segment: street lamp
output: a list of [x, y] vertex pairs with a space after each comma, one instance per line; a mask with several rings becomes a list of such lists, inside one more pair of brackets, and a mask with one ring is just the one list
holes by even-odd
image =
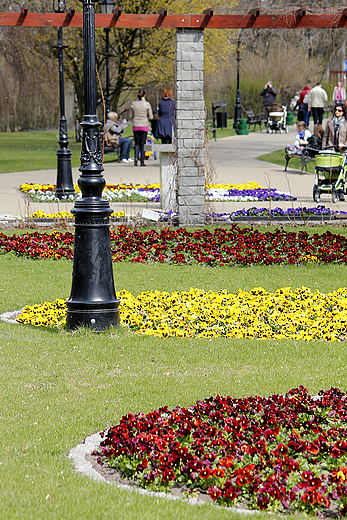
[[242, 29], [240, 29], [239, 32], [237, 44], [237, 50], [236, 54], [237, 64], [237, 80], [236, 97], [234, 109], [234, 119], [233, 128], [236, 129], [238, 122], [241, 118], [241, 103], [240, 92], [239, 83], [240, 61], [240, 51], [241, 39]]
[[116, 297], [114, 285], [109, 227], [109, 218], [112, 212], [109, 203], [101, 197], [105, 184], [105, 180], [103, 176], [102, 154], [100, 144], [99, 129], [101, 125], [96, 114], [96, 71], [95, 48], [95, 0], [83, 0], [83, 27], [85, 112], [84, 119], [81, 124], [82, 130], [82, 144], [80, 174], [78, 182], [82, 195], [82, 199], [76, 200], [72, 212], [75, 218], [75, 229], [72, 285], [70, 297], [67, 303], [67, 327], [72, 330], [82, 325], [101, 332], [111, 325], [119, 326], [119, 302]]
[[[104, 29], [106, 37], [106, 49], [105, 53], [106, 59], [106, 89], [105, 106], [106, 118], [108, 113], [111, 109], [110, 96], [110, 89], [109, 66], [109, 38], [110, 28], [106, 26]], [[109, 14], [109, 15], [113, 14], [113, 10], [115, 6], [114, 2], [111, 0], [101, 0], [99, 3], [100, 9], [102, 14]]]
[[[62, 27], [58, 27], [58, 43], [52, 47], [58, 49], [59, 69], [59, 80], [60, 102], [59, 136], [59, 143], [60, 147], [57, 153], [57, 171], [56, 192], [56, 196], [61, 199], [75, 193], [72, 176], [71, 161], [72, 152], [68, 147], [69, 141], [68, 139], [67, 124], [65, 113], [64, 80], [64, 72], [63, 55], [65, 46], [63, 44], [63, 36]], [[65, 0], [53, 0], [53, 10], [57, 13], [63, 13], [66, 7]]]

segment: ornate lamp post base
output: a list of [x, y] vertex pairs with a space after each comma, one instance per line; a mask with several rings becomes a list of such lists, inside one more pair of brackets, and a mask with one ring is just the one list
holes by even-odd
[[96, 114], [96, 79], [95, 56], [95, 0], [83, 0], [84, 54], [85, 108], [85, 115], [81, 126], [83, 130], [80, 175], [78, 182], [82, 195], [81, 199], [76, 201], [72, 212], [75, 217], [75, 231], [72, 285], [70, 298], [67, 302], [67, 325], [70, 330], [82, 325], [101, 332], [111, 326], [119, 326], [119, 302], [116, 297], [114, 285], [109, 227], [109, 218], [112, 213], [109, 203], [102, 198], [102, 192], [105, 186], [105, 180], [102, 174], [103, 170], [99, 133], [100, 123]]
[[101, 332], [111, 326], [119, 326], [119, 302], [116, 298], [114, 289], [109, 230], [109, 213], [106, 209], [106, 216], [96, 215], [91, 217], [88, 211], [74, 211], [75, 219], [75, 241], [73, 279], [71, 294], [68, 302], [67, 323], [68, 328], [74, 329], [82, 325]]

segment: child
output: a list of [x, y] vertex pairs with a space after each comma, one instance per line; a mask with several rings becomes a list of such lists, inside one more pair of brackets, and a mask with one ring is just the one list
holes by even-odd
[[297, 132], [295, 136], [294, 145], [297, 149], [298, 151], [300, 150], [304, 150], [308, 143], [308, 140], [311, 136], [311, 132], [307, 129], [305, 121], [301, 121], [297, 123]]

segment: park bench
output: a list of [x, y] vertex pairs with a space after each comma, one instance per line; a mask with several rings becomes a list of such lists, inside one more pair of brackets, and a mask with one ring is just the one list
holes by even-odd
[[244, 113], [246, 115], [247, 119], [246, 124], [250, 126], [253, 125], [254, 127], [254, 131], [255, 131], [257, 124], [261, 130], [260, 116], [257, 116], [254, 112], [253, 110], [245, 110]]
[[[284, 171], [287, 171], [287, 167], [290, 160], [294, 157], [299, 157], [301, 161], [302, 166], [301, 171], [302, 174], [305, 168], [306, 173], [308, 171], [307, 166], [307, 162], [311, 161], [315, 161], [315, 157], [310, 155], [310, 150], [314, 150], [312, 149], [307, 149], [302, 151], [304, 152], [300, 153], [295, 153], [291, 152], [289, 148], [287, 146], [285, 149], [285, 155], [286, 163]], [[318, 150], [316, 150], [317, 152], [318, 154]]]
[[254, 127], [254, 131], [256, 130], [256, 126], [259, 126], [260, 131], [262, 131], [262, 124], [266, 124], [267, 123], [267, 119], [261, 115], [256, 115], [253, 110], [245, 110], [244, 113], [246, 115], [247, 119], [246, 125], [253, 125]]

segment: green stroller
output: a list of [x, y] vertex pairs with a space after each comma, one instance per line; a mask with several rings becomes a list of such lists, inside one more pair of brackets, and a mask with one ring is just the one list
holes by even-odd
[[332, 202], [334, 203], [340, 200], [344, 200], [346, 173], [346, 165], [347, 157], [340, 153], [330, 149], [324, 149], [315, 156], [316, 163], [314, 175], [315, 175], [315, 183], [313, 187], [313, 200], [318, 203], [320, 202], [321, 193], [331, 193]]

